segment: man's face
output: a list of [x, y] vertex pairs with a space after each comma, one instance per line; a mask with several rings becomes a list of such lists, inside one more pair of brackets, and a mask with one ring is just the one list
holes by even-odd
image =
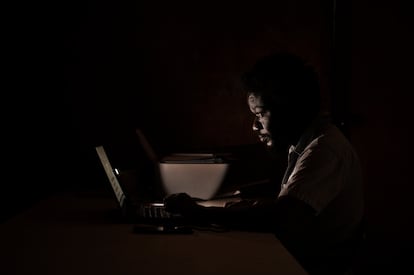
[[269, 128], [270, 124], [271, 114], [270, 110], [267, 110], [261, 97], [252, 94], [248, 96], [248, 103], [250, 110], [255, 116], [254, 122], [252, 127], [254, 132], [256, 132], [261, 142], [265, 143], [267, 146], [272, 147], [273, 143], [272, 135]]
[[248, 96], [248, 103], [250, 111], [255, 115], [255, 119], [253, 123], [253, 131], [256, 132], [261, 142], [265, 143], [272, 153], [284, 152], [291, 144], [289, 136], [292, 132], [292, 126], [288, 115], [281, 109], [272, 109], [272, 112], [267, 106], [261, 97], [252, 94]]

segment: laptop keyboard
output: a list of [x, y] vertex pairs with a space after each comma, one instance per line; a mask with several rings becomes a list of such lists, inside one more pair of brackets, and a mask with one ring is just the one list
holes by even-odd
[[143, 205], [141, 208], [141, 215], [146, 218], [159, 219], [163, 219], [170, 218], [172, 215], [168, 212], [167, 212], [163, 206], [147, 205]]

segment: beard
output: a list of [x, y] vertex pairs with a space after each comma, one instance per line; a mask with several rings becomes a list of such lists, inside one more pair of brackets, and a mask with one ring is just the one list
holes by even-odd
[[281, 137], [279, 138], [270, 138], [271, 144], [266, 143], [266, 148], [269, 154], [273, 157], [278, 157], [287, 153], [290, 146], [289, 142], [286, 142], [288, 141]]

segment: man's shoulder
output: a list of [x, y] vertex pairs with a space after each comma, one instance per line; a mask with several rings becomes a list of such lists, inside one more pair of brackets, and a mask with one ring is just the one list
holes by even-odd
[[349, 141], [340, 130], [340, 129], [333, 124], [329, 124], [318, 132], [313, 139], [305, 149], [305, 151], [309, 150], [328, 151], [336, 155], [342, 155], [347, 152], [353, 151], [353, 147]]

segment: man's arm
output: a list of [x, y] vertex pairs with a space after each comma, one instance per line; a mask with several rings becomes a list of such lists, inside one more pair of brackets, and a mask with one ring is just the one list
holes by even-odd
[[288, 196], [284, 196], [279, 198], [268, 198], [246, 199], [239, 202], [229, 204], [224, 207], [207, 207], [199, 205], [189, 196], [184, 193], [170, 195], [165, 200], [167, 211], [180, 214], [196, 223], [205, 224], [220, 224], [230, 228], [246, 230], [256, 230], [274, 232], [282, 235], [301, 234], [304, 229], [309, 227], [313, 219], [315, 211], [310, 206], [299, 200]]

